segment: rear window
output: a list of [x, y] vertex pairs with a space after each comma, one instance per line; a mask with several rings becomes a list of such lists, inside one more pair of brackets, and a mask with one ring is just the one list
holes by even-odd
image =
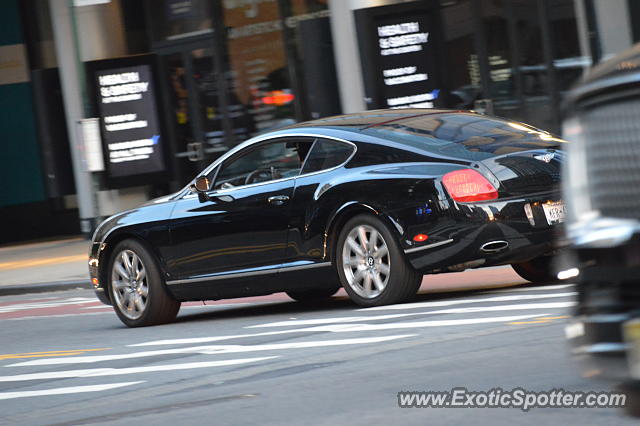
[[334, 167], [338, 166], [345, 162], [354, 151], [354, 147], [346, 143], [330, 140], [322, 139], [318, 139], [314, 144], [305, 162], [302, 174], [305, 174], [328, 169]]
[[524, 124], [470, 113], [439, 114], [425, 115], [388, 123], [365, 129], [364, 133], [377, 137], [404, 144], [433, 153], [446, 156], [453, 156], [474, 161], [478, 161], [499, 155], [528, 150], [553, 148], [557, 147], [564, 141], [546, 132]]

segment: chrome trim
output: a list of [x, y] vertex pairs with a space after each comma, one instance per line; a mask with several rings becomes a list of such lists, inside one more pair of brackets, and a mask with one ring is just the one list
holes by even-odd
[[313, 263], [301, 265], [287, 267], [279, 268], [284, 272], [288, 272], [300, 270], [311, 269], [322, 267], [324, 267], [331, 266], [331, 262], [323, 262], [321, 263]]
[[587, 218], [571, 224], [567, 228], [567, 233], [568, 237], [577, 248], [610, 248], [622, 245], [631, 239], [635, 233], [640, 232], [640, 223], [632, 219], [626, 219], [608, 218], [597, 216], [591, 216]]
[[612, 89], [619, 86], [627, 85], [632, 83], [636, 83], [640, 81], [640, 75], [636, 72], [635, 72], [613, 77], [605, 75], [602, 79], [599, 78], [587, 83], [583, 86], [577, 88], [568, 95], [567, 100], [572, 103], [580, 103], [584, 97], [593, 95], [598, 92], [608, 89]]
[[[331, 168], [290, 177], [252, 184], [239, 186], [222, 190], [212, 191], [210, 193], [215, 192], [215, 194], [224, 193], [231, 191], [248, 188], [310, 176], [335, 170], [343, 166], [351, 160], [355, 155], [357, 151], [357, 145], [350, 141], [337, 137], [325, 135], [309, 133], [283, 133], [274, 135], [272, 134], [257, 136], [242, 143], [233, 148], [217, 159], [210, 165], [198, 174], [199, 176], [208, 174], [221, 163], [245, 148], [258, 143], [271, 139], [276, 139], [292, 137], [303, 137], [329, 139], [348, 144], [354, 148], [350, 156], [342, 163]], [[179, 193], [187, 192], [178, 198], [186, 199], [191, 198], [195, 198], [196, 195], [190, 192], [189, 189], [193, 181], [192, 179], [186, 187], [182, 189]]]
[[424, 250], [433, 248], [450, 243], [454, 241], [453, 239], [450, 239], [443, 241], [436, 243], [435, 243], [428, 245], [407, 249], [403, 253], [408, 254]]
[[330, 266], [332, 262], [325, 262], [321, 263], [312, 263], [287, 267], [283, 267], [280, 265], [276, 267], [269, 267], [257, 270], [242, 272], [217, 273], [206, 276], [176, 280], [167, 281], [166, 285], [176, 285], [208, 281], [214, 281], [232, 278], [240, 278], [268, 274], [282, 271], [287, 272]]
[[[486, 253], [495, 253], [499, 252], [508, 248], [509, 244], [507, 241], [501, 240], [494, 240], [496, 241], [491, 241], [483, 244], [480, 248], [480, 251], [482, 251]], [[498, 245], [498, 247], [496, 248], [489, 248], [494, 245]]]
[[578, 346], [571, 351], [575, 355], [591, 355], [606, 354], [617, 353], [624, 354], [628, 347], [625, 343], [594, 343], [596, 344]]
[[631, 319], [631, 315], [623, 313], [624, 314], [596, 314], [585, 317], [581, 317], [582, 322], [587, 325], [591, 323], [621, 323]]

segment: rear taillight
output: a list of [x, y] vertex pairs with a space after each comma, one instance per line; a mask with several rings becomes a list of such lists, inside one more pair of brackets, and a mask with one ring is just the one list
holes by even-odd
[[474, 202], [498, 199], [498, 194], [497, 189], [482, 175], [476, 171], [471, 169], [463, 169], [447, 173], [443, 177], [443, 183], [452, 198], [458, 202]]

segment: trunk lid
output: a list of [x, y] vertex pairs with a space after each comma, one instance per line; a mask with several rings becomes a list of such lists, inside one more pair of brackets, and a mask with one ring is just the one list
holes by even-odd
[[499, 180], [499, 196], [518, 196], [543, 192], [558, 191], [560, 187], [560, 169], [566, 155], [562, 150], [550, 148], [515, 152], [493, 157], [479, 162], [484, 166]]

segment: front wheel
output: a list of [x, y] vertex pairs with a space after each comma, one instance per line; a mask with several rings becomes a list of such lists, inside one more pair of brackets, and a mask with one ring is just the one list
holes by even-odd
[[524, 279], [534, 283], [550, 283], [557, 282], [558, 280], [553, 267], [553, 256], [540, 256], [526, 262], [516, 263], [511, 265], [515, 272]]
[[406, 301], [414, 296], [419, 288], [422, 280], [422, 275], [418, 272], [406, 261], [399, 245], [385, 224], [376, 217], [369, 215], [358, 215], [347, 222], [341, 231], [337, 243], [336, 261], [338, 272], [344, 288], [354, 302], [365, 307], [399, 303]]
[[111, 298], [116, 314], [123, 323], [130, 327], [138, 327], [166, 323], [174, 320], [180, 307], [180, 302], [172, 298], [164, 287], [161, 273], [153, 256], [139, 241], [128, 239], [117, 244], [112, 253], [109, 263], [109, 287]]

